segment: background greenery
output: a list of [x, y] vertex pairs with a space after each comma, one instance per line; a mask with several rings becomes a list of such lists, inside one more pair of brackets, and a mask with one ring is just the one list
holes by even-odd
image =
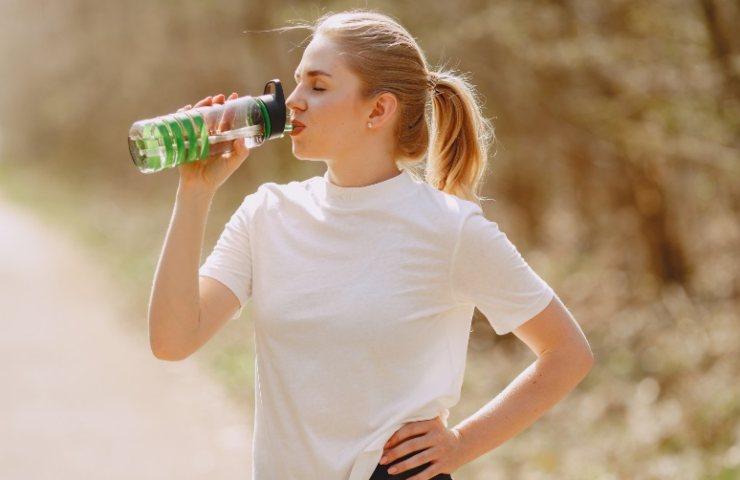
[[[371, 7], [398, 18], [418, 40], [433, 65], [449, 65], [468, 73], [484, 95], [486, 115], [493, 119], [498, 140], [484, 190], [487, 217], [497, 221], [533, 267], [553, 286], [584, 328], [597, 358], [594, 370], [579, 388], [527, 432], [458, 471], [455, 479], [740, 478], [740, 370], [738, 313], [740, 309], [740, 155], [740, 2], [728, 0], [504, 0], [328, 2], [204, 0], [158, 1], [4, 0], [0, 4], [0, 187], [6, 196], [36, 208], [47, 219], [74, 231], [120, 282], [121, 294], [129, 298], [131, 327], [146, 329], [146, 306], [153, 273], [169, 219], [177, 181], [176, 171], [143, 176], [133, 167], [123, 138], [133, 121], [165, 113], [214, 93], [259, 94], [265, 81], [278, 76], [290, 90], [306, 32], [242, 33], [284, 26], [292, 19], [312, 20], [323, 13], [353, 7]], [[475, 318], [462, 401], [451, 414], [451, 423], [466, 417], [490, 399], [535, 358], [513, 335], [497, 337], [479, 313]], [[296, 161], [287, 139], [257, 149], [218, 195], [209, 221], [205, 256], [243, 196], [264, 182], [299, 180], [323, 173], [323, 164]], [[249, 307], [239, 321], [229, 323], [198, 355], [243, 403], [252, 404], [252, 334]]]

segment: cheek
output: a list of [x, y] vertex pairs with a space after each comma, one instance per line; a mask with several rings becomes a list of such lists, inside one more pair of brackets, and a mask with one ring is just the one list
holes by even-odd
[[327, 99], [322, 107], [322, 116], [325, 121], [327, 126], [331, 125], [332, 129], [337, 132], [343, 132], [346, 134], [358, 131], [358, 123], [359, 114], [353, 106], [352, 100], [344, 97]]
[[364, 133], [362, 122], [358, 118], [357, 114], [353, 112], [347, 112], [346, 110], [341, 112], [341, 117], [338, 115], [333, 123], [335, 139], [343, 143], [354, 142]]
[[357, 147], [360, 142], [361, 133], [353, 123], [349, 121], [339, 122], [334, 125], [333, 131], [327, 133], [327, 138], [331, 143], [333, 149], [344, 151], [348, 149], [353, 149]]
[[343, 150], [350, 148], [357, 144], [359, 136], [364, 132], [362, 122], [359, 121], [359, 114], [354, 107], [351, 99], [335, 97], [329, 98], [328, 96], [320, 99], [317, 98], [309, 108], [313, 110], [312, 120], [315, 127], [312, 138], [312, 146], [323, 152], [326, 148], [330, 151]]

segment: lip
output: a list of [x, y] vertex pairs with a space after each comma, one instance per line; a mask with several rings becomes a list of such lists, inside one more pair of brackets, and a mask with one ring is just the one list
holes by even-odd
[[293, 127], [292, 131], [290, 133], [291, 137], [299, 134], [305, 129], [305, 125], [300, 122], [296, 120], [291, 120], [291, 123]]

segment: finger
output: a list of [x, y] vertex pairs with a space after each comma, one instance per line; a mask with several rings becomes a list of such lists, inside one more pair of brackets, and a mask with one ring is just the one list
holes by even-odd
[[[203, 99], [196, 103], [195, 107], [206, 107], [211, 106], [218, 103], [219, 96], [224, 97], [220, 94], [215, 96], [209, 96]], [[209, 136], [216, 132], [216, 123], [217, 119], [212, 114], [203, 115], [208, 129]], [[219, 149], [215, 147], [214, 154], [219, 154], [216, 156], [220, 156]]]
[[406, 441], [384, 452], [380, 462], [382, 464], [389, 464], [398, 459], [415, 452], [421, 451], [431, 447], [434, 445], [429, 436], [423, 435], [425, 436], [416, 437]]
[[[231, 149], [222, 153], [217, 161], [223, 162], [223, 168], [227, 173], [227, 177], [237, 170], [248, 157], [249, 151], [244, 147], [242, 139], [237, 139], [231, 142], [215, 143], [223, 149]], [[238, 144], [242, 144], [241, 148]]]
[[410, 438], [424, 434], [432, 427], [434, 420], [426, 420], [424, 421], [419, 421], [406, 423], [389, 438], [384, 447], [387, 449], [392, 448], [396, 445]]
[[195, 107], [208, 106], [212, 104], [213, 97], [209, 96], [199, 101], [195, 104]]
[[395, 475], [431, 462], [433, 455], [432, 449], [428, 449], [417, 453], [410, 457], [388, 468], [388, 473]]
[[233, 154], [232, 145], [228, 142], [219, 142], [210, 144], [209, 148], [208, 157], [211, 158], [230, 158]]
[[232, 129], [234, 119], [236, 116], [236, 106], [229, 100], [234, 100], [239, 96], [235, 93], [232, 93], [228, 98], [229, 101], [225, 102], [224, 105], [225, 106], [224, 113], [219, 124], [218, 131], [227, 131]]
[[[220, 117], [215, 113], [206, 116], [206, 120], [208, 125], [209, 130], [209, 134], [213, 134], [221, 132], [220, 125]], [[211, 105], [223, 104], [225, 100], [225, 96], [222, 94], [218, 94], [213, 96]], [[228, 149], [226, 146], [221, 149]]]
[[233, 141], [233, 147], [235, 156], [242, 160], [247, 158], [250, 152], [249, 148], [246, 145], [244, 139], [237, 139]]

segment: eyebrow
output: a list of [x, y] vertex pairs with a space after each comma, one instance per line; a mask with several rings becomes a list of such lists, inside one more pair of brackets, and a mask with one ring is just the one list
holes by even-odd
[[[311, 77], [319, 76], [323, 76], [332, 77], [332, 75], [322, 70], [311, 70], [307, 72], [306, 71], [306, 76]], [[294, 78], [296, 79], [301, 78], [297, 70], [294, 74]]]

